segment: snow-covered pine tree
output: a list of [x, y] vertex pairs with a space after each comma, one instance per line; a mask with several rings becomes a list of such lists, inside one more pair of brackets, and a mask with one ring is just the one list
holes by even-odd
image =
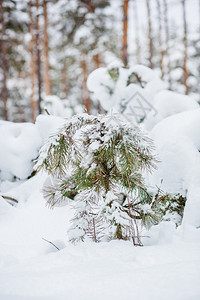
[[156, 159], [152, 154], [152, 141], [142, 133], [138, 127], [122, 122], [118, 115], [106, 115], [93, 116], [84, 114], [74, 116], [59, 132], [50, 138], [48, 142], [41, 150], [37, 166], [38, 169], [44, 169], [56, 179], [52, 181], [52, 184], [44, 189], [44, 194], [47, 199], [49, 205], [53, 207], [56, 203], [63, 200], [70, 195], [75, 195], [75, 207], [76, 211], [70, 231], [70, 240], [75, 241], [84, 240], [88, 237], [96, 241], [101, 240], [102, 235], [106, 235], [113, 239], [133, 239], [134, 244], [141, 244], [140, 240], [138, 227], [141, 223], [146, 224], [150, 221], [152, 223], [157, 223], [159, 217], [149, 208], [153, 198], [147, 191], [142, 174], [143, 171], [151, 171], [155, 166]]

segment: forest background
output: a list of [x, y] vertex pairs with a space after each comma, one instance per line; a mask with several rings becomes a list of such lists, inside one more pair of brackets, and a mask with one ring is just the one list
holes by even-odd
[[43, 111], [49, 95], [55, 95], [62, 99], [66, 106], [76, 112], [76, 105], [85, 105], [88, 113], [104, 112], [99, 104], [91, 102], [86, 82], [88, 76], [94, 69], [105, 66], [114, 60], [121, 59], [125, 66], [136, 64], [142, 64], [154, 69], [166, 83], [167, 88], [192, 96], [195, 100], [199, 101], [200, 84], [200, 0], [56, 0], [34, 0], [26, 1], [0, 0], [0, 17], [1, 31], [0, 45], [1, 49], [0, 56], [0, 118], [6, 120], [17, 122], [34, 122], [37, 115]]

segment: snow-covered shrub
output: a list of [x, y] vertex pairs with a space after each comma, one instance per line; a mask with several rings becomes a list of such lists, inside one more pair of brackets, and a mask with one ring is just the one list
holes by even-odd
[[109, 111], [113, 109], [119, 112], [127, 120], [133, 123], [143, 123], [146, 129], [150, 130], [160, 121], [167, 117], [183, 111], [198, 109], [199, 107], [198, 103], [190, 97], [166, 90], [165, 84], [158, 76], [156, 72], [142, 65], [135, 65], [125, 69], [120, 63], [112, 63], [106, 68], [101, 68], [97, 69], [90, 74], [88, 78], [88, 88], [91, 92], [91, 99], [95, 101], [99, 100], [104, 110]]
[[91, 238], [95, 241], [100, 241], [103, 235], [111, 239], [133, 239], [134, 244], [140, 244], [139, 230], [138, 228], [140, 223], [147, 227], [151, 224], [156, 224], [162, 219], [162, 210], [158, 208], [160, 202], [155, 203], [155, 198], [153, 194], [148, 192], [142, 173], [144, 171], [151, 171], [155, 166], [156, 159], [152, 153], [152, 141], [142, 133], [138, 127], [125, 123], [116, 115], [107, 115], [91, 116], [84, 114], [75, 116], [69, 121], [65, 125], [58, 133], [51, 137], [41, 150], [39, 159], [36, 168], [41, 169], [45, 169], [51, 176], [50, 184], [44, 188], [44, 194], [47, 199], [48, 203], [52, 207], [58, 203], [63, 201], [71, 195], [75, 195], [75, 215], [73, 219], [73, 223], [69, 231], [69, 236], [71, 241], [77, 241]]
[[139, 122], [146, 117], [147, 113], [152, 110], [156, 112], [151, 103], [153, 98], [156, 93], [165, 88], [165, 84], [161, 81], [155, 72], [147, 67], [140, 65], [136, 65], [129, 68], [124, 68], [118, 61], [110, 64], [107, 68], [101, 68], [97, 69], [90, 74], [87, 82], [88, 88], [92, 94], [91, 96], [93, 101], [99, 100], [104, 110], [108, 111], [114, 108], [120, 113], [124, 114], [129, 119], [135, 122]]
[[180, 225], [182, 221], [184, 210], [186, 199], [187, 198], [180, 194], [174, 194], [166, 193], [158, 188], [158, 191], [152, 195], [153, 199], [151, 207], [151, 209], [162, 216], [162, 221], [171, 221], [175, 223], [176, 227]]

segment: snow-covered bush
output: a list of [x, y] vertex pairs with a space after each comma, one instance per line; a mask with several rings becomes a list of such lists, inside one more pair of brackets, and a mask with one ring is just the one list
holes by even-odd
[[97, 69], [90, 74], [88, 78], [87, 85], [92, 94], [91, 96], [93, 101], [99, 100], [104, 110], [108, 111], [114, 108], [116, 110], [124, 115], [129, 119], [139, 123], [152, 109], [156, 112], [151, 103], [153, 98], [156, 93], [165, 88], [165, 84], [161, 81], [155, 72], [147, 67], [140, 65], [136, 65], [129, 68], [123, 68], [122, 64], [118, 62], [110, 63], [107, 68], [101, 68]]
[[143, 123], [146, 129], [150, 130], [160, 121], [167, 117], [183, 111], [198, 109], [199, 107], [198, 103], [190, 97], [167, 90], [164, 82], [158, 77], [157, 73], [149, 68], [142, 65], [135, 65], [125, 69], [120, 63], [112, 63], [106, 68], [101, 68], [97, 69], [90, 74], [88, 78], [88, 88], [91, 92], [91, 99], [94, 101], [99, 101], [104, 109], [104, 110], [109, 111], [113, 109], [124, 115], [125, 119], [133, 123]]
[[154, 192], [153, 200], [152, 203], [151, 207], [156, 213], [161, 215], [162, 217], [162, 221], [171, 221], [178, 227], [182, 222], [184, 210], [186, 199], [187, 198], [177, 192], [177, 194], [167, 193], [163, 191], [159, 188], [156, 193]]
[[39, 169], [43, 168], [52, 176], [44, 188], [44, 195], [47, 199], [49, 205], [52, 207], [60, 202], [65, 201], [66, 197], [75, 197], [75, 215], [73, 219], [73, 223], [69, 231], [69, 237], [71, 241], [77, 241], [91, 238], [96, 241], [102, 240], [102, 236], [112, 239], [116, 238], [121, 239], [132, 239], [135, 244], [141, 244], [139, 233], [139, 224], [143, 224], [147, 227], [151, 224], [156, 224], [161, 220], [163, 213], [159, 205], [167, 204], [160, 200], [160, 194], [155, 198], [153, 194], [149, 192], [145, 184], [142, 171], [151, 171], [155, 166], [156, 159], [152, 153], [152, 141], [142, 133], [138, 127], [125, 123], [116, 115], [107, 115], [91, 116], [84, 114], [75, 116], [69, 121], [65, 125], [58, 133], [51, 137], [48, 142], [41, 150], [39, 159], [36, 166]]

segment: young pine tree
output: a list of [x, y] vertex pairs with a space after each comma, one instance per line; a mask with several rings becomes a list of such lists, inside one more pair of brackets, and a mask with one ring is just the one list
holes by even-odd
[[110, 115], [105, 115], [93, 116], [85, 114], [74, 116], [58, 133], [51, 137], [46, 145], [42, 148], [37, 165], [38, 169], [44, 168], [53, 178], [52, 184], [44, 189], [44, 194], [47, 199], [49, 205], [53, 207], [56, 203], [64, 201], [67, 196], [75, 199], [75, 213], [69, 233], [70, 240], [73, 242], [87, 239], [91, 239], [95, 241], [100, 241], [103, 237], [109, 239], [122, 239], [133, 240], [134, 244], [141, 245], [139, 233], [139, 227], [141, 223], [145, 225], [158, 222], [160, 216], [151, 209], [151, 205], [153, 197], [147, 191], [142, 174], [143, 171], [151, 171], [155, 166], [156, 159], [152, 154], [152, 143], [150, 139], [143, 134], [138, 127], [122, 122], [118, 116]]

